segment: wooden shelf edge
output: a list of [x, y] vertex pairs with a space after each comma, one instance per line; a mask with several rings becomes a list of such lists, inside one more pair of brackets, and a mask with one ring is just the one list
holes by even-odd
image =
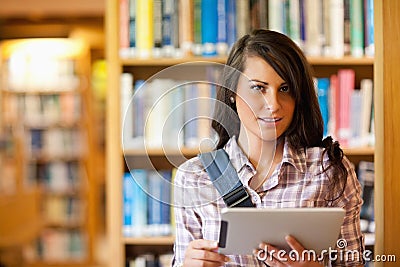
[[[191, 62], [199, 61], [212, 62], [224, 64], [226, 61], [227, 57], [199, 57], [189, 56], [191, 57], [173, 58], [168, 58], [164, 57], [158, 58], [121, 58], [120, 61], [123, 66], [167, 66], [184, 63]], [[357, 58], [349, 56], [339, 57], [340, 58], [332, 57], [325, 57], [322, 56], [318, 57], [306, 57], [311, 65], [371, 65], [371, 67], [374, 63], [374, 58], [370, 57], [363, 57]]]
[[122, 239], [123, 244], [128, 245], [173, 245], [175, 240], [174, 236], [162, 236], [158, 237], [126, 237]]
[[375, 152], [375, 151], [374, 147], [356, 147], [352, 148], [343, 148], [344, 154], [350, 156], [373, 156]]

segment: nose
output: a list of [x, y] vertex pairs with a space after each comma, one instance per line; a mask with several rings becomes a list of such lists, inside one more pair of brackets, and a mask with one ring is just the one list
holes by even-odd
[[280, 106], [278, 95], [274, 90], [268, 90], [264, 95], [264, 99], [265, 103], [264, 104], [265, 108], [271, 112], [272, 113], [277, 112], [275, 111], [279, 110]]

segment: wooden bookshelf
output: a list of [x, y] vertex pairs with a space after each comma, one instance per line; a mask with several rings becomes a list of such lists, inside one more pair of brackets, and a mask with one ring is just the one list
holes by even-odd
[[[22, 222], [33, 221], [27, 225], [39, 225], [34, 234], [26, 237], [19, 245], [28, 257], [20, 257], [27, 262], [25, 266], [86, 266], [94, 263], [93, 251], [97, 232], [96, 221], [100, 220], [97, 211], [96, 174], [95, 164], [97, 155], [95, 148], [96, 137], [93, 132], [93, 114], [91, 110], [91, 94], [89, 84], [91, 71], [90, 67], [91, 61], [89, 48], [85, 43], [68, 39], [48, 38], [50, 39], [26, 39], [5, 41], [1, 43], [2, 61], [1, 77], [2, 127], [8, 127], [14, 130], [14, 137], [18, 145], [16, 149], [19, 160], [18, 166], [20, 170], [15, 177], [18, 185], [15, 194], [8, 196], [9, 201], [15, 197], [32, 203], [25, 203], [26, 207], [16, 208], [7, 217], [10, 223], [13, 216], [20, 217], [29, 210], [28, 206], [35, 205], [41, 208], [37, 210], [32, 219], [25, 218]], [[60, 45], [63, 54], [42, 60], [56, 64], [71, 64], [66, 81], [59, 81], [50, 87], [40, 88], [41, 84], [47, 84], [45, 79], [35, 82], [35, 86], [31, 88], [27, 85], [18, 87], [8, 82], [10, 73], [9, 64], [13, 51], [22, 53], [54, 44]], [[46, 252], [60, 245], [60, 241], [49, 246], [49, 234], [66, 243], [74, 239], [74, 249], [80, 249], [81, 256], [74, 259], [75, 251], [62, 248], [51, 252]], [[26, 198], [25, 195], [32, 190], [39, 190], [37, 198]], [[40, 132], [39, 142], [35, 138], [33, 132]], [[71, 95], [62, 104], [61, 98], [67, 94]], [[70, 111], [74, 117], [69, 117], [64, 121], [65, 116]], [[57, 253], [58, 257], [51, 255], [50, 260], [44, 256]], [[48, 79], [54, 78], [54, 74], [49, 71]], [[7, 199], [7, 194], [0, 202], [4, 203]], [[16, 223], [22, 230], [27, 227]], [[38, 243], [42, 246], [42, 251], [38, 251]], [[61, 87], [68, 87], [66, 90], [60, 90]], [[68, 60], [62, 63], [56, 60]], [[27, 49], [21, 52], [20, 47]], [[19, 64], [29, 64], [24, 61]], [[25, 76], [21, 75], [21, 82]]]
[[[122, 203], [121, 199], [122, 185], [122, 178], [125, 166], [125, 161], [130, 161], [140, 165], [144, 157], [146, 163], [150, 157], [152, 162], [164, 166], [165, 156], [179, 156], [183, 155], [189, 157], [195, 156], [199, 151], [195, 149], [183, 149], [179, 151], [165, 151], [161, 149], [129, 149], [125, 150], [121, 147], [120, 102], [120, 75], [124, 72], [134, 73], [134, 79], [147, 79], [157, 72], [173, 65], [196, 61], [216, 62], [223, 64], [227, 57], [214, 57], [150, 58], [146, 59], [132, 58], [120, 58], [119, 53], [119, 2], [115, 0], [107, 0], [106, 5], [106, 24], [107, 48], [106, 53], [108, 62], [107, 101], [107, 146], [106, 150], [107, 170], [107, 229], [110, 248], [110, 259], [109, 266], [124, 266], [127, 254], [142, 246], [162, 246], [169, 245], [172, 250], [173, 237], [127, 238], [122, 236]], [[375, 59], [367, 57], [357, 58], [347, 56], [342, 58], [308, 57], [317, 77], [327, 77], [342, 68], [353, 68], [356, 73], [356, 86], [359, 86], [360, 78], [373, 78]], [[361, 160], [374, 160], [375, 149], [371, 147], [364, 147], [360, 148], [345, 148], [344, 153], [356, 164]]]

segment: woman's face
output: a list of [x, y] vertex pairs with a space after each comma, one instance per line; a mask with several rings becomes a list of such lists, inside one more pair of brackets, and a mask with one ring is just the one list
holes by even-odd
[[291, 90], [288, 85], [263, 58], [256, 56], [249, 56], [245, 63], [244, 75], [240, 75], [236, 95], [236, 104], [239, 118], [241, 122], [241, 126], [245, 129], [249, 139], [255, 138], [264, 141], [273, 141], [281, 136], [288, 128], [291, 123], [293, 117], [295, 106], [295, 101], [292, 95]]

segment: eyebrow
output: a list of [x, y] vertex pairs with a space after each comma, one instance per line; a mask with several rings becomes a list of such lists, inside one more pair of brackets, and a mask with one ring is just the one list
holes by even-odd
[[[250, 79], [249, 82], [257, 82], [261, 83], [265, 85], [269, 85], [269, 83], [267, 82], [256, 79]], [[284, 81], [281, 85], [282, 87], [282, 85], [286, 85], [288, 83]]]

